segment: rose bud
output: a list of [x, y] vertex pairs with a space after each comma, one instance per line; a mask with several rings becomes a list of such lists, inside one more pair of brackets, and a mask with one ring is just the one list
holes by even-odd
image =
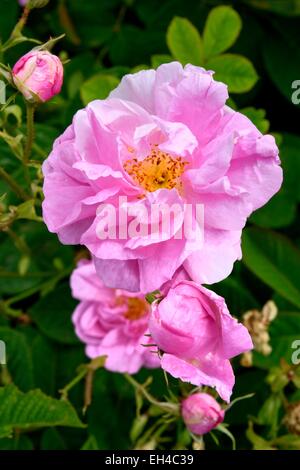
[[181, 411], [184, 422], [187, 427], [193, 434], [200, 435], [207, 433], [217, 426], [223, 421], [225, 412], [224, 411], [216, 400], [210, 395], [206, 393], [196, 393], [191, 395], [182, 402]]
[[63, 81], [63, 67], [59, 58], [48, 51], [44, 50], [33, 50], [19, 59], [15, 65], [12, 72], [14, 84], [23, 95], [26, 100], [34, 103], [47, 101], [60, 92]]

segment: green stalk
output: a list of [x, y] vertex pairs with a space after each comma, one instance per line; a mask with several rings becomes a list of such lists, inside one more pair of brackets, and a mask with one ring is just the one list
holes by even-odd
[[23, 189], [1, 166], [0, 169], [0, 178], [2, 178], [21, 199], [26, 200], [30, 199], [30, 196], [26, 194], [26, 193]]
[[124, 374], [125, 379], [138, 391], [145, 397], [147, 401], [165, 411], [172, 414], [177, 415], [178, 413], [178, 405], [171, 403], [165, 402], [161, 402], [157, 400], [148, 392], [144, 386], [139, 383], [130, 375], [126, 373], [127, 374]]
[[31, 103], [27, 102], [26, 104], [27, 118], [27, 137], [23, 158], [23, 162], [26, 167], [28, 163], [30, 158], [34, 141], [34, 119], [35, 105]]
[[34, 119], [35, 105], [31, 103], [27, 102], [26, 105], [27, 128], [27, 138], [24, 151], [23, 158], [23, 164], [24, 168], [25, 178], [28, 184], [29, 186], [30, 184], [30, 176], [28, 167], [28, 163], [29, 163], [33, 145], [34, 141]]

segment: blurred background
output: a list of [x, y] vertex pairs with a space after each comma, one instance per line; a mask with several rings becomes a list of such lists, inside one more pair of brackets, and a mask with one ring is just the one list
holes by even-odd
[[[232, 276], [212, 288], [225, 297], [232, 315], [242, 319], [246, 311], [251, 313], [244, 319], [253, 337], [256, 348], [253, 356], [235, 359], [236, 384], [234, 398], [253, 392], [254, 396], [238, 403], [227, 413], [226, 419], [240, 449], [263, 448], [300, 449], [300, 372], [297, 353], [300, 343], [300, 225], [298, 221], [300, 194], [300, 138], [299, 134], [300, 96], [300, 0], [243, 0], [230, 2], [201, 0], [51, 0], [45, 8], [33, 10], [23, 32], [24, 36], [46, 42], [49, 38], [66, 34], [53, 50], [66, 63], [64, 87], [61, 94], [38, 109], [36, 117], [36, 140], [33, 157], [37, 163], [36, 194], [41, 194], [42, 180], [39, 165], [50, 151], [54, 140], [70, 123], [75, 112], [94, 99], [106, 97], [124, 75], [174, 60], [201, 66], [216, 71], [215, 78], [228, 84], [230, 95], [229, 105], [247, 115], [263, 133], [270, 132], [275, 136], [284, 168], [284, 183], [280, 192], [264, 207], [251, 216], [243, 237], [243, 261], [236, 263]], [[59, 398], [59, 390], [74, 378], [79, 365], [87, 362], [83, 347], [75, 337], [70, 319], [76, 303], [71, 297], [68, 278], [77, 260], [86, 255], [83, 249], [61, 245], [39, 220], [39, 211], [14, 218], [12, 227], [6, 224], [10, 206], [16, 207], [17, 201], [4, 182], [0, 182], [0, 337], [7, 345], [7, 366], [1, 366], [1, 385], [15, 384], [22, 393], [39, 387], [48, 397]], [[155, 435], [155, 417], [146, 409], [144, 423], [136, 431], [134, 391], [121, 375], [98, 370], [94, 378], [92, 404], [83, 418], [81, 411], [84, 383], [80, 382], [71, 389], [68, 398], [88, 428], [49, 421], [44, 429], [9, 438], [1, 430], [8, 423], [0, 420], [0, 449], [126, 449], [145, 446], [154, 438], [156, 448], [191, 448], [191, 441], [180, 424]], [[0, 139], [0, 164], [20, 182], [22, 177], [18, 160], [12, 157], [12, 150], [17, 152], [17, 135], [24, 132], [24, 106], [20, 96], [10, 107], [0, 111], [0, 124], [15, 140]], [[0, 0], [0, 39], [5, 44], [22, 11], [16, 0]], [[10, 66], [35, 45], [24, 41], [1, 53], [0, 61]], [[153, 374], [152, 393], [162, 399], [167, 390], [162, 372], [142, 371], [136, 379], [141, 382]], [[203, 56], [201, 43], [212, 32], [218, 37], [219, 32], [226, 32], [224, 41], [208, 47]], [[227, 16], [213, 12], [220, 5], [232, 6], [241, 20], [230, 22]], [[218, 444], [208, 436], [206, 448], [231, 448], [231, 441], [224, 435]], [[170, 387], [178, 396], [180, 386], [171, 380]], [[8, 97], [14, 93], [8, 89]]]

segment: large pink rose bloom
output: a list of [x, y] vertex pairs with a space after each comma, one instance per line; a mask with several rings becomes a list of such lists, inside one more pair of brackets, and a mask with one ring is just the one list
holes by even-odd
[[[134, 291], [151, 292], [169, 280], [182, 263], [193, 279], [200, 283], [215, 283], [228, 276], [235, 260], [241, 257], [240, 240], [242, 230], [250, 213], [265, 204], [280, 187], [282, 180], [282, 171], [279, 165], [278, 151], [273, 136], [263, 136], [246, 117], [225, 105], [228, 95], [226, 85], [213, 80], [213, 73], [191, 65], [183, 67], [177, 62], [161, 65], [157, 70], [148, 70], [125, 76], [118, 87], [111, 93], [108, 99], [94, 101], [75, 115], [72, 124], [55, 143], [53, 150], [43, 167], [45, 200], [43, 206], [44, 219], [50, 231], [57, 233], [64, 244], [85, 244], [93, 254], [97, 271], [106, 285]], [[168, 207], [176, 204], [185, 211], [186, 205], [204, 204], [204, 246], [188, 237], [177, 237], [184, 221], [178, 216], [169, 233], [161, 233], [157, 240], [143, 234], [123, 238], [100, 240], [96, 232], [102, 214], [96, 208], [103, 203], [112, 204], [119, 215], [119, 196], [126, 196], [131, 206], [146, 211], [155, 203]], [[142, 217], [141, 223], [145, 225], [149, 221]]]
[[142, 367], [159, 367], [158, 353], [153, 352], [153, 347], [144, 345], [150, 342], [149, 336], [145, 336], [148, 328], [149, 314], [149, 306], [142, 295], [129, 293], [125, 291], [106, 288], [96, 274], [93, 263], [89, 261], [81, 261], [71, 276], [71, 285], [73, 297], [80, 301], [73, 315], [73, 321], [77, 335], [86, 345], [86, 355], [91, 358], [107, 355], [105, 366], [109, 371], [134, 374]]
[[246, 328], [230, 315], [226, 305], [224, 299], [213, 292], [188, 280], [175, 280], [166, 297], [160, 302], [152, 303], [152, 313], [150, 319], [149, 329], [154, 342], [163, 353], [161, 360], [161, 367], [175, 377], [198, 386], [204, 385], [215, 387], [219, 394], [225, 401], [229, 402], [234, 382], [234, 374], [229, 360], [240, 353], [250, 350], [253, 346], [250, 336]]

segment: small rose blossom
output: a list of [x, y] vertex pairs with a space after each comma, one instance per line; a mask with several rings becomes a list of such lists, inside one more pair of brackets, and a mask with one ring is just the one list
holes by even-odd
[[182, 401], [181, 409], [182, 417], [186, 426], [193, 434], [200, 435], [207, 433], [220, 424], [224, 419], [224, 411], [216, 400], [210, 395], [206, 393], [194, 393]]
[[146, 335], [148, 330], [149, 312], [149, 306], [142, 295], [138, 293], [133, 294], [125, 291], [107, 288], [97, 276], [93, 263], [85, 260], [80, 262], [71, 277], [71, 285], [73, 297], [81, 301], [73, 313], [73, 321], [77, 335], [86, 345], [86, 355], [92, 359], [101, 356], [107, 356], [105, 366], [109, 371], [134, 374], [142, 367], [159, 367], [158, 355], [153, 351], [153, 346], [142, 346], [149, 343], [150, 339]]
[[23, 6], [25, 6], [28, 2], [30, 0], [18, 0], [20, 5]]
[[152, 311], [149, 324], [149, 328], [153, 341], [162, 352], [161, 363], [162, 368], [175, 377], [198, 386], [205, 385], [215, 387], [222, 399], [229, 402], [234, 382], [234, 376], [230, 361], [232, 357], [249, 350], [253, 347], [251, 338], [246, 328], [230, 315], [224, 299], [213, 292], [189, 280], [182, 280], [182, 271], [176, 273], [174, 282], [169, 284], [163, 291], [169, 290], [165, 298], [160, 302], [156, 301], [152, 305]]
[[[58, 234], [62, 244], [84, 244], [92, 253], [97, 271], [107, 286], [146, 293], [159, 289], [182, 264], [195, 282], [209, 284], [219, 282], [230, 274], [234, 261], [241, 258], [241, 232], [250, 214], [263, 205], [279, 190], [283, 178], [274, 136], [262, 134], [247, 117], [225, 105], [228, 95], [226, 85], [213, 79], [213, 72], [190, 65], [183, 66], [177, 62], [162, 65], [155, 70], [148, 70], [124, 76], [118, 87], [104, 100], [93, 101], [84, 109], [77, 112], [70, 127], [56, 140], [52, 152], [43, 165], [45, 199], [43, 203], [43, 216], [49, 230]], [[113, 226], [117, 234], [123, 227], [120, 216], [120, 197], [128, 199], [131, 208], [147, 215], [154, 204], [163, 208], [162, 219], [166, 218], [169, 208], [174, 205], [182, 209], [184, 216], [192, 206], [194, 213], [197, 205], [204, 206], [204, 245], [184, 233], [184, 217], [178, 217], [170, 230], [152, 238], [152, 218], [142, 217], [139, 222], [146, 229], [133, 236], [118, 236], [101, 240], [97, 230], [103, 214], [98, 207], [108, 204], [113, 206], [116, 222]]]
[[63, 80], [63, 65], [58, 57], [45, 50], [33, 50], [19, 59], [13, 68], [12, 72], [14, 84], [28, 101], [33, 102], [46, 102], [61, 91]]

